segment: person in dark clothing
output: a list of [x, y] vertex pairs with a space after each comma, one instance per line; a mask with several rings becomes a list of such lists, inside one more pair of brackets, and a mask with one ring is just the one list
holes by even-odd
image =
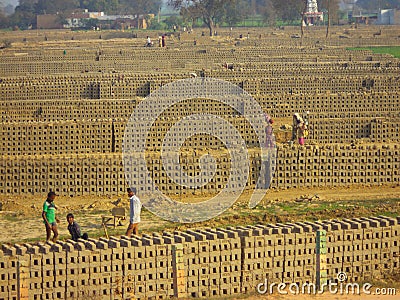
[[80, 238], [87, 240], [88, 239], [88, 235], [87, 233], [81, 234], [81, 230], [80, 227], [77, 222], [74, 221], [74, 217], [72, 213], [69, 213], [67, 216], [68, 225], [68, 229], [71, 235], [72, 240], [76, 241]]

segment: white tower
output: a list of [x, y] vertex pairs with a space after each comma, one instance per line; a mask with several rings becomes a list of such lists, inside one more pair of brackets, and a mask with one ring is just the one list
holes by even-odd
[[307, 8], [305, 13], [304, 14], [304, 18], [303, 20], [304, 24], [309, 25], [314, 25], [316, 22], [324, 20], [323, 19], [323, 14], [322, 12], [318, 12], [318, 9], [317, 0], [307, 0]]
[[318, 11], [317, 0], [307, 0], [307, 13], [317, 13]]

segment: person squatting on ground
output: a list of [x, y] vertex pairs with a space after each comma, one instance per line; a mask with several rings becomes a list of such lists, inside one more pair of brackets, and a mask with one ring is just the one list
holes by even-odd
[[126, 232], [126, 236], [131, 237], [132, 233], [135, 235], [138, 235], [138, 227], [140, 222], [140, 218], [141, 210], [142, 205], [139, 199], [136, 195], [136, 188], [128, 188], [127, 190], [129, 198], [130, 198], [130, 222]]
[[50, 241], [51, 236], [51, 232], [53, 232], [53, 237], [52, 241], [56, 243], [58, 236], [57, 222], [58, 223], [60, 222], [55, 213], [56, 209], [54, 202], [55, 197], [57, 196], [55, 192], [51, 191], [47, 194], [47, 198], [44, 203], [43, 206], [42, 217], [44, 221], [46, 229], [46, 242]]
[[79, 225], [78, 223], [74, 221], [74, 216], [72, 213], [68, 213], [66, 219], [67, 217], [68, 226], [68, 230], [71, 235], [71, 239], [75, 241], [78, 241], [79, 238], [86, 240], [88, 239], [88, 234], [86, 233], [81, 234], [81, 230]]

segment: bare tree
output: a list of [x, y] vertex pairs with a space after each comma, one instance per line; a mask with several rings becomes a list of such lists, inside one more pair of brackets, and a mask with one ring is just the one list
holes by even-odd
[[329, 37], [330, 29], [332, 22], [332, 20], [338, 16], [339, 8], [339, 4], [340, 0], [321, 0], [319, 4], [319, 6], [320, 10], [324, 10], [323, 9], [327, 11], [327, 15], [328, 19], [326, 31], [326, 38], [328, 38]]

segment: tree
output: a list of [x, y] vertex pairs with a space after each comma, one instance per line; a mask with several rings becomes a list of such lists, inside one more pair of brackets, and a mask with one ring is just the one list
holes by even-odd
[[237, 19], [239, 15], [243, 17], [244, 11], [240, 12], [241, 7], [240, 2], [243, 0], [169, 0], [169, 5], [176, 9], [180, 10], [181, 14], [184, 18], [189, 19], [195, 20], [200, 18], [209, 29], [210, 36], [213, 35], [216, 24], [223, 21], [228, 20], [232, 21]]
[[275, 8], [274, 7], [272, 0], [262, 0], [262, 3], [261, 1], [257, 3], [260, 6], [257, 6], [257, 10], [263, 17], [263, 22], [266, 24], [271, 25], [275, 25], [277, 17]]
[[51, 14], [62, 13], [66, 12], [71, 11], [79, 7], [79, 2], [76, 0], [39, 0], [36, 5], [35, 8], [35, 12], [38, 14]]
[[181, 17], [173, 15], [174, 16], [170, 16], [164, 20], [164, 22], [168, 27], [169, 28], [173, 28], [174, 25], [180, 27], [182, 27], [184, 23], [183, 24], [183, 19]]
[[118, 0], [80, 0], [79, 7], [82, 9], [88, 9], [89, 11], [96, 12], [106, 12], [106, 14], [112, 14], [117, 12], [118, 8]]
[[120, 0], [119, 3], [119, 7], [120, 13], [122, 13], [127, 14], [125, 13], [134, 14], [157, 14], [162, 4], [161, 0]]
[[275, 10], [278, 18], [284, 21], [292, 23], [296, 20], [301, 20], [305, 7], [304, 3], [306, 3], [306, 1], [300, 0], [289, 0], [285, 1], [279, 0], [272, 0], [272, 3]]
[[[218, 22], [225, 22], [231, 26], [241, 21], [245, 18], [251, 13], [251, 9], [245, 1], [234, 1], [234, 3], [230, 4], [225, 4], [226, 6], [223, 14], [218, 18], [217, 19]], [[257, 12], [254, 9], [253, 13]]]
[[329, 32], [332, 21], [338, 19], [339, 12], [339, 8], [340, 0], [320, 0], [318, 3], [319, 12], [323, 10], [327, 11], [328, 22], [327, 25], [326, 38], [330, 37], [329, 36]]
[[0, 12], [0, 28], [4, 28], [8, 27], [9, 21], [6, 15], [2, 12]]
[[15, 10], [14, 14], [9, 17], [10, 26], [25, 29], [29, 28], [31, 26], [36, 27], [36, 16], [37, 14], [35, 8], [36, 4], [34, 0], [21, 0], [20, 5], [15, 8]]

